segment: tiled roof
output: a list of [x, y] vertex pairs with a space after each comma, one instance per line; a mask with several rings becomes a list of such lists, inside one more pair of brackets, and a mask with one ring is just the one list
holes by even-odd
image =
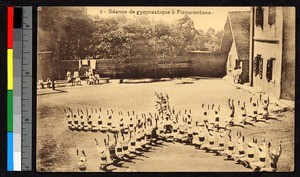
[[[250, 11], [233, 11], [228, 13], [227, 21], [225, 25], [223, 38], [221, 47], [220, 52], [229, 52], [230, 48], [232, 44], [232, 40], [234, 40], [236, 45], [238, 57], [242, 60], [248, 60], [249, 56], [249, 52], [250, 34]], [[226, 32], [225, 30], [231, 30], [231, 33]], [[231, 34], [230, 36], [228, 35]]]

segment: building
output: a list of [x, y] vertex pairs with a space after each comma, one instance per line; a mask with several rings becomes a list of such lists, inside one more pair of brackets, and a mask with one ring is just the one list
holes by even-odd
[[222, 40], [220, 49], [220, 53], [223, 57], [227, 58], [226, 67], [226, 72], [227, 76], [234, 77], [236, 71], [240, 66], [241, 70], [240, 83], [244, 83], [249, 82], [249, 54], [250, 24], [250, 11], [234, 11], [228, 13], [226, 22], [224, 28]]
[[250, 32], [250, 49], [249, 62], [250, 68], [249, 81], [250, 85], [276, 98], [291, 100], [294, 100], [295, 94], [295, 7], [254, 7], [251, 9]]

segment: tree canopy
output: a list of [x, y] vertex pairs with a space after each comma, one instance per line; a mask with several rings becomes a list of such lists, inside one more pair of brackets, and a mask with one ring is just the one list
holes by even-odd
[[113, 17], [106, 18], [100, 17], [92, 17], [87, 14], [87, 10], [82, 7], [47, 7], [40, 10], [38, 14], [38, 51], [55, 51], [55, 57], [61, 60], [82, 59], [88, 57], [99, 59], [113, 58], [120, 60], [150, 60], [155, 59], [161, 60], [170, 59], [186, 55], [186, 51], [193, 51], [197, 50], [217, 52], [221, 43], [222, 31], [216, 32], [212, 27], [205, 31], [195, 29], [193, 20], [187, 15], [171, 23], [163, 21], [156, 21], [145, 16], [138, 16], [133, 18], [129, 18], [123, 15], [117, 15]]

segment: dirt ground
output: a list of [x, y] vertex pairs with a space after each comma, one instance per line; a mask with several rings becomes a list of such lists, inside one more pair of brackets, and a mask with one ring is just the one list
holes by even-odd
[[[197, 118], [199, 116], [202, 103], [221, 105], [221, 119], [229, 116], [229, 109], [227, 105], [228, 98], [232, 98], [246, 101], [254, 95], [221, 79], [201, 79], [186, 78], [180, 79], [167, 80], [160, 82], [149, 82], [146, 80], [136, 80], [129, 83], [118, 84], [119, 80], [113, 80], [108, 84], [58, 87], [56, 91], [49, 89], [37, 90], [37, 171], [66, 172], [78, 171], [76, 157], [76, 148], [82, 148], [86, 151], [87, 157], [87, 171], [101, 171], [99, 168], [99, 156], [97, 153], [94, 138], [97, 138], [103, 144], [103, 134], [90, 132], [81, 132], [69, 131], [64, 112], [64, 108], [80, 109], [93, 108], [109, 109], [119, 110], [124, 112], [133, 110], [138, 113], [154, 113], [156, 98], [154, 92], [168, 93], [170, 99], [170, 103], [177, 110], [191, 109], [193, 117]], [[151, 152], [146, 152], [143, 157], [137, 157], [133, 163], [125, 162], [120, 166], [116, 167], [112, 166], [108, 168], [112, 171], [196, 171], [200, 172], [207, 171], [217, 172], [234, 171], [250, 171], [250, 170], [232, 161], [223, 160], [223, 157], [197, 150], [192, 147], [176, 143], [165, 143], [163, 147], [156, 147], [152, 148]], [[279, 140], [283, 140], [283, 151], [278, 163], [278, 171], [294, 171], [294, 110], [280, 107], [277, 103], [271, 102], [270, 108], [272, 117], [277, 118], [266, 123], [257, 123], [254, 127], [249, 125], [244, 128], [239, 127], [235, 127], [233, 131], [240, 130], [246, 137], [246, 142], [250, 141], [253, 134], [260, 141], [264, 138], [272, 143], [271, 149], [277, 147]]]

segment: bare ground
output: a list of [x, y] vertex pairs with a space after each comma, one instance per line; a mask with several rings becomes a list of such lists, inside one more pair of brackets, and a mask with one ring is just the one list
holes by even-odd
[[[70, 131], [67, 127], [66, 120], [64, 116], [63, 109], [69, 107], [75, 109], [95, 108], [110, 109], [114, 109], [124, 111], [133, 110], [137, 112], [155, 112], [155, 92], [161, 92], [169, 94], [171, 105], [180, 110], [191, 109], [194, 117], [198, 117], [198, 111], [202, 103], [221, 104], [221, 118], [227, 116], [229, 112], [227, 105], [227, 98], [233, 98], [247, 101], [252, 94], [242, 89], [239, 89], [223, 80], [219, 79], [197, 79], [186, 78], [184, 79], [175, 79], [170, 81], [150, 83], [150, 82], [131, 84], [118, 84], [118, 80], [113, 80], [112, 83], [99, 85], [88, 85], [69, 87], [61, 87], [55, 92], [48, 89], [42, 90], [38, 90], [37, 106], [37, 171], [50, 171], [54, 172], [59, 171], [78, 171], [76, 159], [76, 148], [84, 148], [87, 155], [87, 171], [101, 171], [99, 168], [99, 159], [93, 138], [97, 138], [101, 143], [104, 136], [100, 133]], [[196, 150], [192, 147], [179, 144], [166, 143], [164, 147], [156, 147], [150, 152], [143, 154], [147, 157], [139, 157], [132, 163], [125, 162], [119, 167], [109, 167], [114, 171], [221, 171], [248, 171], [250, 170], [231, 161], [225, 161], [222, 157]], [[272, 120], [267, 123], [256, 123], [255, 127], [249, 126], [242, 128], [234, 128], [241, 131], [246, 137], [246, 142], [249, 141], [253, 133], [260, 141], [264, 138], [277, 148], [279, 140], [283, 140], [283, 151], [278, 163], [278, 171], [294, 171], [294, 111], [290, 109], [283, 109], [275, 103], [271, 103], [270, 108], [272, 112], [272, 116], [278, 120]]]

